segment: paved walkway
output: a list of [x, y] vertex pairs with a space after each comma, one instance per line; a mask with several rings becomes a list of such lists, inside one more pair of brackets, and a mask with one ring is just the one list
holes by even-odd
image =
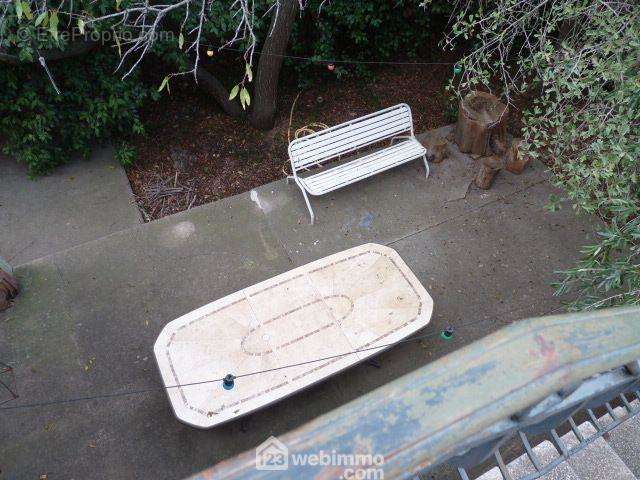
[[87, 242], [130, 227], [139, 223], [139, 217], [125, 173], [114, 158], [112, 148], [98, 149], [90, 161], [76, 161], [55, 170], [52, 174], [32, 180], [28, 178], [26, 166], [0, 156], [0, 255], [14, 266]]
[[[108, 236], [18, 267], [17, 274], [25, 287], [15, 306], [0, 315], [0, 360], [13, 365], [19, 399], [3, 405], [12, 406], [80, 397], [97, 397], [78, 402], [0, 411], [0, 478], [36, 478], [45, 473], [51, 478], [182, 478], [288, 430], [519, 318], [548, 313], [560, 307], [549, 284], [554, 279], [553, 270], [573, 264], [579, 247], [590, 240], [589, 219], [577, 219], [569, 207], [554, 213], [542, 209], [552, 189], [540, 164], [517, 176], [501, 172], [492, 191], [479, 191], [469, 184], [473, 177], [473, 160], [459, 154], [432, 168], [432, 176], [426, 181], [422, 164], [417, 161], [327, 196], [312, 199], [317, 215], [316, 226], [309, 225], [306, 209], [298, 188], [280, 181], [246, 193]], [[249, 417], [245, 430], [239, 420], [210, 431], [199, 431], [175, 421], [154, 364], [152, 346], [162, 327], [174, 318], [215, 299], [309, 261], [363, 242], [385, 243], [396, 249], [430, 292], [435, 302], [434, 316], [427, 330], [435, 335], [428, 341], [404, 344], [380, 355], [381, 369], [363, 364]], [[457, 327], [454, 341], [446, 342], [436, 334], [448, 324]], [[115, 398], [98, 398], [105, 393], [158, 389]]]

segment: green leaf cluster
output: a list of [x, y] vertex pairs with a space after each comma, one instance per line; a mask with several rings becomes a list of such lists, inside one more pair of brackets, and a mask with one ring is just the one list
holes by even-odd
[[[388, 61], [402, 58], [415, 58], [428, 53], [425, 49], [425, 45], [433, 45], [433, 19], [439, 14], [444, 20], [451, 10], [451, 2], [439, 1], [431, 3], [426, 10], [414, 0], [381, 0], [325, 2], [319, 13], [321, 0], [310, 0], [301, 18], [295, 25], [292, 34], [291, 48], [294, 55], [304, 56], [324, 60]], [[326, 67], [326, 63], [304, 62], [297, 60], [288, 60], [287, 64], [296, 70], [301, 87], [307, 85], [319, 78], [370, 77], [372, 73], [372, 64], [337, 64], [331, 72]]]
[[[143, 127], [139, 114], [141, 103], [154, 95], [135, 75], [123, 81], [113, 73], [114, 54], [106, 51], [96, 51], [86, 56], [53, 62], [48, 66], [61, 90], [60, 96], [56, 93], [51, 83], [38, 64], [28, 64], [0, 69], [0, 130], [3, 134], [5, 153], [28, 165], [31, 176], [45, 174], [58, 165], [66, 162], [76, 155], [87, 156], [96, 142], [143, 133]], [[125, 152], [122, 158], [131, 161], [131, 152]]]

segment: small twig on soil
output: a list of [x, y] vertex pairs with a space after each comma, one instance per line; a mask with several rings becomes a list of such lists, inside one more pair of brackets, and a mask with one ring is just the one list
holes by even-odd
[[178, 173], [177, 171], [172, 181], [169, 179], [164, 179], [157, 172], [142, 190], [142, 193], [136, 196], [136, 200], [141, 209], [144, 210], [144, 215], [147, 221], [169, 214], [191, 208], [195, 202], [197, 197], [197, 193], [194, 185], [180, 185], [178, 182]]

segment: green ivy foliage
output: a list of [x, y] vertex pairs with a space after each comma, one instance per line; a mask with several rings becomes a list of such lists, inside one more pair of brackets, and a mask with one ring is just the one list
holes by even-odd
[[[326, 60], [389, 61], [395, 59], [400, 55], [411, 58], [429, 54], [424, 45], [432, 47], [433, 23], [434, 16], [448, 14], [451, 8], [449, 2], [434, 2], [425, 8], [414, 0], [372, 0], [356, 2], [348, 1], [325, 2], [320, 10], [322, 0], [311, 0], [308, 5], [301, 20], [297, 22], [292, 33], [291, 50], [294, 55], [311, 57], [315, 60]], [[286, 63], [296, 70], [300, 84], [304, 85], [318, 77], [336, 76], [340, 78], [347, 76], [370, 77], [372, 64], [347, 64], [337, 63], [331, 72], [327, 68], [327, 63], [303, 62], [296, 60], [290, 60]]]
[[[4, 139], [4, 152], [19, 161], [28, 164], [30, 175], [40, 175], [69, 160], [74, 155], [87, 156], [94, 142], [116, 137], [120, 138], [144, 132], [138, 109], [144, 100], [154, 95], [135, 75], [123, 81], [112, 71], [118, 58], [106, 49], [93, 51], [80, 57], [52, 62], [49, 67], [61, 92], [59, 96], [39, 64], [28, 64], [0, 68], [0, 126]], [[130, 153], [125, 157], [131, 161]]]
[[526, 119], [529, 140], [533, 156], [543, 151], [553, 159], [554, 183], [564, 190], [578, 211], [596, 215], [603, 220], [603, 227], [598, 230], [596, 243], [583, 247], [583, 258], [575, 267], [559, 273], [562, 278], [556, 283], [557, 295], [574, 292], [574, 300], [568, 305], [571, 310], [588, 309], [627, 304], [640, 304], [640, 62], [640, 14], [618, 15], [608, 9], [596, 9], [590, 18], [592, 23], [584, 31], [582, 49], [565, 44], [562, 61], [546, 62], [541, 78], [543, 93]]
[[0, 63], [0, 128], [4, 153], [27, 165], [31, 176], [44, 174], [77, 155], [88, 156], [94, 143], [113, 138], [119, 138], [118, 158], [125, 162], [132, 162], [135, 152], [122, 141], [129, 135], [143, 133], [143, 127], [138, 113], [144, 100], [155, 96], [154, 91], [144, 86], [137, 72], [123, 81], [114, 70], [119, 61], [117, 43], [107, 23], [92, 26], [91, 33], [110, 32], [110, 41], [80, 56], [48, 61], [47, 66], [59, 90], [59, 95], [50, 78], [38, 61], [40, 53], [45, 56], [50, 52], [66, 52], [73, 40], [82, 41], [82, 34], [90, 33], [82, 18], [109, 13], [115, 8], [125, 6], [127, 0], [121, 2], [77, 0], [72, 4], [73, 12], [62, 12], [52, 7], [39, 11], [35, 10], [37, 3], [29, 0], [15, 0], [5, 5], [0, 22], [0, 51], [18, 58], [22, 64]]

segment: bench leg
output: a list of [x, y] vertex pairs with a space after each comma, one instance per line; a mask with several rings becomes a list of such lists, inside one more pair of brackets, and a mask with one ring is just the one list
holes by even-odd
[[310, 222], [312, 226], [314, 223], [315, 218], [314, 213], [310, 204], [310, 203], [309, 199], [305, 190], [301, 185], [296, 182], [296, 183], [301, 190], [305, 200], [308, 209], [310, 214]]
[[426, 155], [423, 155], [423, 158], [425, 166], [426, 172], [426, 177], [424, 178], [428, 178], [429, 176], [430, 171], [429, 170], [429, 166], [427, 160]]

